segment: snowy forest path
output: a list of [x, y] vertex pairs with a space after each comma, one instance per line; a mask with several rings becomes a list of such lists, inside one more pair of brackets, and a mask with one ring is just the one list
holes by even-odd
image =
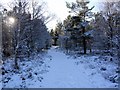
[[82, 64], [80, 66], [79, 64], [79, 68], [75, 63], [75, 60], [73, 59], [69, 59], [68, 56], [63, 53], [59, 51], [55, 51], [58, 49], [55, 49], [53, 46], [48, 52], [48, 53], [52, 58], [51, 62], [49, 64], [50, 67], [49, 72], [45, 73], [43, 78], [44, 78], [42, 82], [42, 87], [49, 88], [83, 88], [90, 87], [88, 88], [97, 87], [95, 88], [100, 87], [109, 87], [109, 82], [107, 81], [100, 75], [94, 77], [95, 80], [92, 79], [92, 75], [90, 75], [88, 70], [89, 70], [91, 69], [86, 70]]

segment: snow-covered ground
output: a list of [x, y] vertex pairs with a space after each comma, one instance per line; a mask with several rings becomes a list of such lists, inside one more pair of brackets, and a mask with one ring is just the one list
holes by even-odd
[[109, 59], [110, 58], [105, 57], [105, 59], [108, 59], [108, 60], [102, 60], [102, 57], [98, 56], [93, 56], [83, 55], [79, 57], [74, 58], [67, 55], [66, 55], [58, 49], [56, 47], [52, 47], [48, 52], [46, 55], [37, 55], [33, 58], [28, 61], [29, 60], [24, 60], [19, 63], [20, 67], [20, 70], [16, 71], [13, 68], [13, 61], [11, 60], [6, 61], [3, 67], [4, 68], [3, 79], [3, 87], [10, 88], [53, 88], [113, 88], [118, 86], [117, 81], [118, 76], [116, 72], [116, 68], [118, 68], [117, 63], [115, 63], [108, 61]]

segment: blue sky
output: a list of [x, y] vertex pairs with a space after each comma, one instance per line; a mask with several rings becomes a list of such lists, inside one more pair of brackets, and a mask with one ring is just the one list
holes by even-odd
[[[66, 18], [69, 13], [68, 14], [68, 9], [66, 7], [66, 2], [65, 4], [66, 1], [69, 2], [74, 2], [77, 0], [42, 0], [43, 1], [47, 2], [48, 8], [48, 9], [50, 12], [55, 14], [56, 16], [56, 18], [47, 25], [49, 28], [54, 28], [56, 23], [56, 21], [62, 21]], [[97, 6], [92, 10], [94, 11], [98, 11], [99, 10], [97, 2], [100, 0], [90, 0], [90, 2], [89, 6], [92, 7], [93, 6]], [[7, 6], [8, 3], [12, 1], [10, 0], [1, 0], [0, 3], [2, 3]], [[41, 1], [41, 0], [37, 0], [37, 1]]]

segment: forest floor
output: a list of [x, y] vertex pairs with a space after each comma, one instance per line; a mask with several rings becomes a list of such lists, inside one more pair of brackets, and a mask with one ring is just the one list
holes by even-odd
[[3, 88], [113, 88], [118, 87], [117, 81], [118, 77], [118, 73], [117, 75], [116, 71], [118, 67], [117, 63], [113, 62], [112, 63], [109, 59], [109, 56], [104, 57], [98, 56], [82, 55], [78, 57], [67, 55], [61, 51], [57, 48], [56, 47], [52, 47], [52, 48], [45, 52], [47, 53], [42, 55], [40, 54], [39, 54], [31, 58], [29, 59], [31, 60], [23, 60], [19, 62], [20, 69], [18, 70], [14, 70], [13, 65], [14, 63], [12, 59], [7, 60], [4, 62], [3, 69], [4, 72], [2, 76], [2, 84]]

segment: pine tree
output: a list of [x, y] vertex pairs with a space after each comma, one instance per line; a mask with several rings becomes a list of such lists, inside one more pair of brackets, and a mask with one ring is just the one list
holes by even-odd
[[[87, 42], [86, 41], [87, 37], [85, 33], [87, 32], [86, 29], [88, 23], [87, 19], [91, 17], [92, 12], [90, 11], [95, 7], [93, 7], [89, 9], [87, 5], [89, 4], [89, 1], [85, 0], [76, 0], [76, 3], [71, 3], [71, 4], [67, 2], [66, 5], [68, 9], [69, 7], [70, 11], [68, 12], [73, 13], [77, 16], [72, 17], [72, 28], [74, 28], [70, 30], [73, 30], [74, 33], [73, 33], [72, 33], [75, 40], [77, 39], [74, 37], [78, 36], [80, 40], [80, 37], [77, 35], [75, 33], [79, 34], [82, 33], [81, 37], [82, 39], [83, 46], [84, 52], [84, 54], [86, 54], [87, 48]], [[75, 32], [76, 31], [78, 32]], [[75, 42], [76, 44], [76, 41]]]

